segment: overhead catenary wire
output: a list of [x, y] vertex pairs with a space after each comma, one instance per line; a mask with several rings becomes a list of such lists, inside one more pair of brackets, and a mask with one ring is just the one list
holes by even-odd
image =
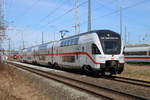
[[[58, 21], [66, 15], [68, 14], [77, 8], [76, 7], [74, 7], [68, 10], [64, 13], [58, 17], [56, 17], [56, 18], [50, 21], [49, 21], [49, 23], [39, 26], [40, 29], [41, 27], [46, 28], [46, 27], [43, 27], [43, 26], [57, 26], [58, 27], [61, 26], [59, 24], [56, 24], [55, 25], [50, 23], [51, 23]], [[78, 7], [80, 7], [89, 2], [87, 0], [79, 4]], [[73, 25], [71, 25], [70, 27], [73, 27]], [[57, 31], [59, 31], [57, 30]], [[57, 29], [58, 29], [58, 28]]]
[[[42, 0], [37, 0], [33, 3], [27, 8], [26, 9], [22, 14], [21, 13], [18, 19], [17, 17], [12, 21], [15, 22], [17, 20], [21, 19], [25, 16], [27, 16], [30, 11]], [[21, 17], [20, 18], [20, 16], [21, 16]]]
[[[104, 7], [110, 10], [116, 10], [105, 5], [98, 0], [95, 0], [97, 3], [101, 5], [101, 7]], [[108, 3], [112, 3], [111, 4], [117, 1], [114, 0]], [[98, 8], [95, 9], [98, 10]]]
[[[132, 8], [133, 8], [140, 5], [145, 3], [150, 2], [150, 0], [143, 0], [143, 1], [135, 3], [135, 4], [122, 8], [122, 10], [126, 10]], [[97, 17], [92, 20], [97, 20], [98, 19], [99, 21], [99, 18], [103, 18], [114, 14], [119, 13], [120, 10], [119, 9], [114, 11], [113, 11], [98, 17]], [[84, 22], [80, 23], [82, 24], [86, 23]]]
[[7, 3], [8, 7], [7, 5], [8, 9], [10, 9], [14, 6], [12, 6], [14, 2], [14, 0], [10, 0], [6, 2], [9, 2]]
[[[53, 19], [46, 24], [42, 26], [46, 26], [54, 22], [58, 21], [66, 15], [70, 13], [71, 12], [77, 8], [74, 7], [70, 9], [66, 11], [66, 12], [59, 16]], [[86, 0], [86, 1], [81, 3], [80, 5], [79, 3], [79, 7], [89, 2]]]
[[[96, 18], [94, 18], [93, 20], [101, 20], [101, 18], [104, 18], [112, 15], [117, 13], [119, 13], [119, 10], [114, 10], [114, 11], [110, 12], [101, 16], [99, 16], [98, 18], [96, 17]], [[122, 8], [122, 10], [130, 9], [130, 8], [133, 8], [139, 5], [149, 2], [149, 0], [144, 0], [140, 2], [138, 2], [127, 7]], [[70, 28], [72, 25], [63, 26], [64, 28], [69, 27]], [[80, 24], [83, 24], [88, 22], [85, 22]], [[50, 16], [47, 16], [48, 19]], [[43, 20], [40, 21], [43, 22]], [[61, 7], [60, 7], [61, 8]], [[65, 16], [65, 15], [64, 15]], [[46, 17], [46, 16], [45, 16]], [[43, 17], [44, 18], [44, 17]], [[61, 18], [61, 17], [60, 18]], [[61, 20], [61, 19], [60, 19]], [[54, 20], [55, 21], [55, 20]], [[53, 22], [52, 23], [53, 23]], [[60, 24], [61, 25], [61, 24]], [[59, 26], [58, 27], [59, 27]]]
[[[116, 14], [115, 13], [119, 12], [119, 10], [115, 10], [111, 12], [101, 16], [102, 17], [108, 16], [112, 14]], [[82, 3], [78, 6], [82, 6], [84, 4], [88, 3], [88, 1], [86, 1]], [[81, 24], [86, 24], [87, 22], [88, 21], [85, 21], [81, 22]], [[106, 7], [106, 6], [102, 4], [99, 2], [99, 3], [102, 7]], [[69, 12], [68, 10], [68, 13], [72, 11], [75, 9], [73, 8], [71, 9], [70, 10]], [[69, 28], [73, 26], [72, 24], [65, 27], [69, 27]], [[44, 26], [47, 26], [51, 23], [49, 23]], [[57, 26], [60, 26], [58, 23]], [[110, 9], [112, 10], [111, 7]], [[66, 14], [62, 15], [63, 16]], [[112, 2], [114, 2], [113, 0]], [[108, 8], [108, 7], [107, 6], [107, 8]], [[97, 7], [97, 9], [98, 9], [98, 8]], [[61, 17], [61, 16], [60, 15], [60, 17]], [[58, 18], [59, 20], [59, 17]], [[95, 20], [95, 19], [94, 18], [94, 20]], [[56, 25], [55, 24], [55, 26], [56, 26]]]
[[[150, 0], [144, 0], [140, 2], [138, 2], [136, 3], [126, 7], [122, 8], [122, 10], [125, 10], [136, 7], [137, 6], [144, 4], [150, 1]], [[100, 18], [104, 18], [110, 16], [114, 14], [119, 13], [120, 10], [118, 9], [119, 10], [115, 10], [106, 14], [103, 15], [95, 18], [92, 19], [94, 20], [100, 20]], [[87, 24], [87, 19], [86, 21], [83, 21], [79, 24], [82, 25]], [[64, 26], [67, 27], [71, 27], [73, 25], [66, 25], [68, 26]]]
[[[149, 2], [150, 0], [143, 0], [143, 1], [136, 3], [127, 7], [122, 8], [122, 10], [126, 10], [132, 8], [133, 8], [142, 4]], [[106, 17], [114, 14], [119, 13], [120, 10], [116, 10], [111, 12], [110, 12], [101, 16], [95, 18], [92, 20], [97, 20], [97, 19]], [[85, 21], [80, 24], [84, 24], [88, 21]]]
[[39, 23], [45, 20], [53, 15], [61, 8], [62, 8], [63, 4], [63, 3], [59, 4], [58, 4], [56, 8], [55, 8], [47, 14], [47, 15], [40, 19]]
[[24, 12], [22, 17], [26, 15], [38, 4], [41, 0], [36, 0], [32, 5], [31, 3], [31, 7], [30, 5], [27, 10]]

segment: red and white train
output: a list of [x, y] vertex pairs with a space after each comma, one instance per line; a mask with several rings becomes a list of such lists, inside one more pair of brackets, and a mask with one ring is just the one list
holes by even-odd
[[125, 61], [128, 62], [136, 62], [134, 63], [139, 62], [143, 62], [150, 63], [150, 45], [146, 44], [148, 45], [144, 44], [146, 45], [129, 45], [125, 47]]
[[24, 49], [21, 53], [21, 58], [20, 60], [24, 62], [34, 63], [45, 64], [49, 64], [58, 67], [63, 68], [67, 68], [75, 70], [75, 69], [82, 70], [89, 72], [97, 73], [102, 74], [119, 74], [123, 71], [124, 67], [123, 43], [122, 43], [120, 35], [118, 33], [108, 30], [95, 30], [97, 31], [93, 31], [84, 33], [61, 39], [62, 40], [54, 41], [50, 42]]

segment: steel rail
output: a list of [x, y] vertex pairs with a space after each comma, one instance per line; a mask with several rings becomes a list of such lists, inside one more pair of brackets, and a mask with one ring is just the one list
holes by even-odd
[[150, 88], [150, 82], [148, 81], [140, 80], [129, 78], [123, 77], [114, 76], [107, 78], [106, 77], [103, 79], [106, 79], [120, 82], [130, 84], [139, 86], [146, 87]]
[[146, 83], [150, 84], [150, 81], [139, 80], [137, 79], [130, 78], [117, 76], [112, 77], [115, 78], [117, 78], [129, 80], [139, 82]]
[[[39, 70], [32, 68], [24, 66], [19, 67], [21, 66], [20, 65], [14, 64], [12, 65], [16, 65], [15, 66], [28, 71], [43, 77], [46, 78], [51, 79], [58, 82], [71, 86], [76, 88], [80, 90], [82, 90], [88, 93], [92, 94], [96, 96], [98, 96], [107, 100], [116, 100], [110, 97], [105, 96], [101, 94], [95, 92], [91, 90], [85, 89], [79, 86], [74, 85], [70, 83], [63, 81], [60, 79], [58, 79], [52, 76], [58, 76], [51, 73], [48, 73], [44, 71]], [[41, 72], [43, 73], [40, 73]]]
[[[62, 83], [67, 84], [69, 85], [83, 90], [89, 92], [98, 96], [100, 96], [104, 98], [110, 99], [111, 100], [116, 99], [114, 100], [119, 100], [125, 98], [128, 100], [149, 100], [149, 98], [144, 97], [135, 95], [133, 94], [126, 93], [119, 91], [104, 87], [95, 85], [91, 83], [82, 81], [80, 80], [74, 79], [64, 76], [63, 76], [56, 74], [48, 72], [47, 72], [37, 69], [22, 65], [18, 64], [10, 63], [20, 68], [22, 68], [29, 71], [33, 73], [35, 73], [41, 76], [48, 78], [50, 78], [54, 80], [58, 81]], [[79, 84], [84, 87], [81, 87], [71, 83], [65, 82], [63, 81], [65, 80], [72, 81], [72, 82], [77, 84], [77, 82], [79, 86]], [[87, 88], [91, 87], [90, 88], [90, 89]], [[96, 92], [95, 90], [96, 88]], [[53, 75], [53, 78], [52, 77]]]

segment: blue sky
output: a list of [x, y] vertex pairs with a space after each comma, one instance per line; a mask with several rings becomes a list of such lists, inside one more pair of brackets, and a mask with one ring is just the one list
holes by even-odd
[[[18, 49], [22, 47], [22, 43], [24, 39], [25, 43], [25, 47], [28, 47], [37, 44], [41, 43], [41, 37], [43, 31], [44, 33], [44, 41], [46, 42], [51, 41], [55, 39], [60, 39], [60, 37], [59, 30], [66, 29], [70, 31], [66, 36], [70, 36], [75, 34], [75, 30], [73, 26], [75, 25], [75, 9], [74, 11], [75, 0], [5, 0], [5, 19], [7, 23], [8, 27], [7, 34], [11, 39], [11, 48], [14, 49]], [[109, 29], [114, 31], [119, 32], [120, 27], [119, 22], [119, 7], [121, 6], [124, 8], [122, 9], [123, 15], [123, 35], [124, 33], [125, 25], [127, 29], [127, 38], [127, 42], [131, 44], [148, 43], [150, 43], [150, 5], [150, 0], [91, 0], [92, 2], [92, 29]], [[81, 28], [81, 32], [86, 32], [87, 30], [87, 0], [79, 0], [81, 5], [80, 8], [80, 16]], [[4, 45], [7, 49], [8, 45], [8, 41], [4, 41]], [[70, 9], [74, 9], [72, 10], [70, 12]], [[65, 13], [68, 12], [69, 10], [69, 13]], [[129, 7], [128, 9], [126, 8]]]

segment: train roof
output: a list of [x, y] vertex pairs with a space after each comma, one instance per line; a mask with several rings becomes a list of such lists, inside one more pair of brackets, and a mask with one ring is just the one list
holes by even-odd
[[104, 30], [93, 30], [89, 32], [82, 33], [68, 37], [67, 37], [59, 40], [63, 40], [72, 38], [84, 35], [89, 34], [96, 33], [100, 34], [103, 33], [112, 33], [117, 34], [119, 33], [106, 29], [102, 29]]
[[58, 40], [52, 41], [42, 44], [40, 44], [29, 47], [22, 49], [22, 50], [30, 48], [32, 48], [43, 45], [48, 44], [55, 42], [57, 42], [63, 40], [72, 38], [84, 35], [88, 34], [97, 33], [99, 34], [104, 33], [111, 33], [120, 35], [118, 33], [107, 29], [102, 29], [104, 30], [93, 30], [89, 32], [79, 33], [81, 34], [75, 35], [68, 37]]

